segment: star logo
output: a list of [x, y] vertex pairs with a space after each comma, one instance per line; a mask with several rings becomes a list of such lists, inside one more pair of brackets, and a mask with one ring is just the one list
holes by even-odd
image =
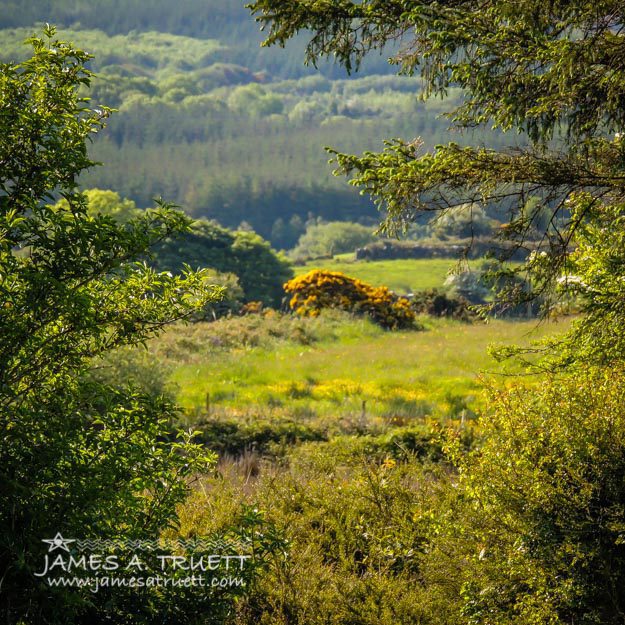
[[57, 549], [62, 549], [69, 552], [68, 544], [76, 541], [73, 539], [64, 539], [60, 533], [57, 533], [53, 539], [42, 539], [42, 542], [46, 543], [50, 545], [49, 552], [55, 551]]

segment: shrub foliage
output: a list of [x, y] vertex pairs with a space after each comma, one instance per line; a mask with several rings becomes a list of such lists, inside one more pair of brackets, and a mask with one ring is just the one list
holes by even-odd
[[[193, 434], [171, 431], [179, 409], [163, 394], [127, 382], [121, 387], [89, 374], [95, 358], [104, 357], [114, 348], [139, 345], [156, 334], [164, 325], [200, 311], [222, 291], [210, 285], [204, 272], [158, 273], [136, 260], [147, 253], [151, 245], [190, 227], [190, 219], [163, 204], [122, 224], [110, 217], [89, 215], [86, 196], [78, 192], [75, 181], [81, 172], [94, 164], [87, 156], [86, 141], [103, 126], [106, 109], [92, 109], [77, 94], [78, 86], [89, 84], [90, 74], [84, 67], [90, 56], [55, 38], [53, 28], [47, 27], [44, 38], [32, 38], [33, 57], [20, 65], [0, 65], [0, 355], [0, 621], [7, 623], [147, 623], [151, 622], [190, 623], [199, 609], [223, 616], [233, 599], [211, 593], [194, 594], [189, 589], [127, 588], [94, 593], [90, 587], [50, 586], [38, 576], [45, 551], [42, 541], [59, 533], [77, 539], [157, 539], [163, 529], [176, 524], [178, 506], [187, 496], [189, 479], [211, 467], [215, 456], [193, 441]], [[60, 193], [66, 202], [50, 206]]]

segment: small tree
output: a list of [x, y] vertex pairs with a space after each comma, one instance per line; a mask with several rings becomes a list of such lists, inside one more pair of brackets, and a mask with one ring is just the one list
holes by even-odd
[[296, 259], [305, 259], [325, 257], [343, 253], [352, 252], [357, 248], [367, 244], [374, 240], [373, 228], [350, 222], [331, 222], [327, 223], [310, 223], [305, 232], [299, 239], [295, 248], [290, 252], [290, 256]]
[[199, 220], [194, 222], [189, 231], [182, 236], [169, 237], [155, 248], [153, 262], [158, 269], [177, 272], [184, 270], [185, 266], [211, 268], [220, 272], [235, 274], [244, 293], [244, 301], [263, 301], [266, 305], [279, 306], [284, 295], [282, 286], [293, 274], [290, 264], [282, 255], [275, 252], [267, 242], [254, 232], [244, 231], [230, 231], [213, 222]]
[[117, 221], [126, 222], [140, 215], [141, 211], [132, 200], [125, 198], [121, 198], [118, 193], [110, 190], [104, 190], [95, 188], [83, 191], [86, 198], [88, 211], [92, 215], [107, 215], [116, 219]]
[[[103, 127], [108, 109], [94, 109], [76, 94], [80, 86], [89, 84], [90, 74], [83, 66], [91, 57], [67, 43], [54, 39], [54, 29], [47, 27], [43, 38], [29, 39], [35, 54], [22, 64], [0, 64], [0, 620], [7, 623], [78, 623], [83, 616], [90, 624], [105, 620], [105, 611], [126, 623], [139, 619], [127, 597], [68, 588], [50, 588], [33, 575], [41, 566], [42, 540], [59, 532], [75, 537], [157, 537], [161, 529], [176, 522], [176, 506], [186, 495], [188, 478], [209, 466], [214, 458], [192, 442], [190, 435], [176, 437], [170, 427], [178, 409], [166, 398], [131, 387], [117, 388], [88, 375], [92, 360], [117, 347], [141, 344], [171, 321], [184, 318], [220, 297], [220, 289], [209, 285], [203, 273], [184, 270], [179, 276], [161, 274], [132, 260], [145, 255], [153, 244], [190, 227], [189, 219], [163, 203], [122, 225], [109, 217], [89, 214], [86, 197], [78, 192], [76, 181], [81, 172], [95, 164], [88, 158], [86, 141]], [[146, 590], [141, 609], [145, 619], [161, 610], [163, 617], [178, 607], [166, 604], [167, 595]], [[66, 201], [53, 204], [60, 195]]]

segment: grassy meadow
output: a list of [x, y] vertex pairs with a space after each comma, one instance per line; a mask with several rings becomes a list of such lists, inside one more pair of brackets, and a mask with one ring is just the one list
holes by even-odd
[[501, 384], [510, 368], [495, 362], [486, 352], [490, 344], [525, 344], [563, 329], [563, 324], [496, 320], [471, 324], [441, 319], [422, 319], [423, 329], [397, 332], [385, 331], [369, 321], [334, 312], [316, 319], [302, 319], [270, 311], [264, 314], [175, 327], [150, 345], [151, 357], [167, 370], [178, 401], [185, 411], [188, 422], [195, 423], [204, 419], [233, 419], [239, 423], [268, 422], [294, 422], [329, 435], [364, 430], [375, 430], [429, 420], [442, 421], [473, 417], [479, 409], [486, 384]]
[[398, 293], [405, 293], [442, 287], [447, 277], [457, 266], [457, 261], [450, 259], [408, 259], [373, 261], [355, 261], [354, 253], [337, 255], [330, 259], [317, 259], [294, 267], [295, 274], [300, 275], [315, 269], [321, 269], [345, 273], [351, 277], [357, 278], [375, 286], [386, 286]]
[[[151, 393], [163, 387], [181, 407], [184, 426], [214, 429], [207, 443], [221, 451], [243, 452], [247, 446], [268, 448], [261, 440], [296, 442], [308, 439], [330, 441], [334, 436], [381, 432], [400, 427], [469, 423], [481, 412], [488, 387], [506, 384], [508, 374], [521, 372], [518, 363], [497, 363], [487, 350], [492, 345], [525, 345], [566, 329], [568, 321], [540, 323], [536, 320], [500, 319], [466, 321], [420, 316], [414, 330], [388, 331], [368, 319], [335, 310], [326, 310], [318, 319], [266, 309], [260, 313], [221, 318], [215, 321], [175, 325], [149, 343], [147, 351], [119, 356], [113, 365], [121, 379], [134, 378]], [[296, 276], [317, 267], [339, 271], [375, 285], [387, 285], [399, 292], [441, 287], [456, 262], [450, 259], [375, 261], [355, 261], [353, 254], [341, 254], [332, 259], [317, 260], [295, 268]], [[237, 440], [232, 446], [227, 442], [233, 432]]]

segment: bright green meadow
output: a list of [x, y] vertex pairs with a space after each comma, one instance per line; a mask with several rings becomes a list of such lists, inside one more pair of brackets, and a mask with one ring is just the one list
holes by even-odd
[[440, 259], [410, 259], [371, 261], [356, 261], [353, 254], [342, 254], [330, 259], [317, 259], [294, 267], [295, 274], [300, 275], [315, 269], [321, 269], [345, 273], [346, 275], [362, 280], [375, 286], [388, 286], [391, 290], [401, 293], [405, 293], [442, 287], [447, 277], [458, 265], [457, 261], [448, 258]]
[[525, 344], [564, 329], [566, 324], [495, 320], [469, 324], [455, 321], [426, 319], [424, 331], [387, 332], [368, 321], [334, 313], [320, 319], [301, 319], [272, 312], [268, 315], [218, 321], [214, 323], [175, 327], [150, 347], [160, 362], [170, 367], [179, 402], [191, 418], [225, 416], [244, 420], [265, 419], [293, 419], [334, 431], [351, 431], [358, 428], [408, 424], [412, 420], [432, 417], [438, 420], [471, 418], [479, 408], [485, 385], [502, 384], [511, 368], [495, 362], [486, 349], [492, 344]]

